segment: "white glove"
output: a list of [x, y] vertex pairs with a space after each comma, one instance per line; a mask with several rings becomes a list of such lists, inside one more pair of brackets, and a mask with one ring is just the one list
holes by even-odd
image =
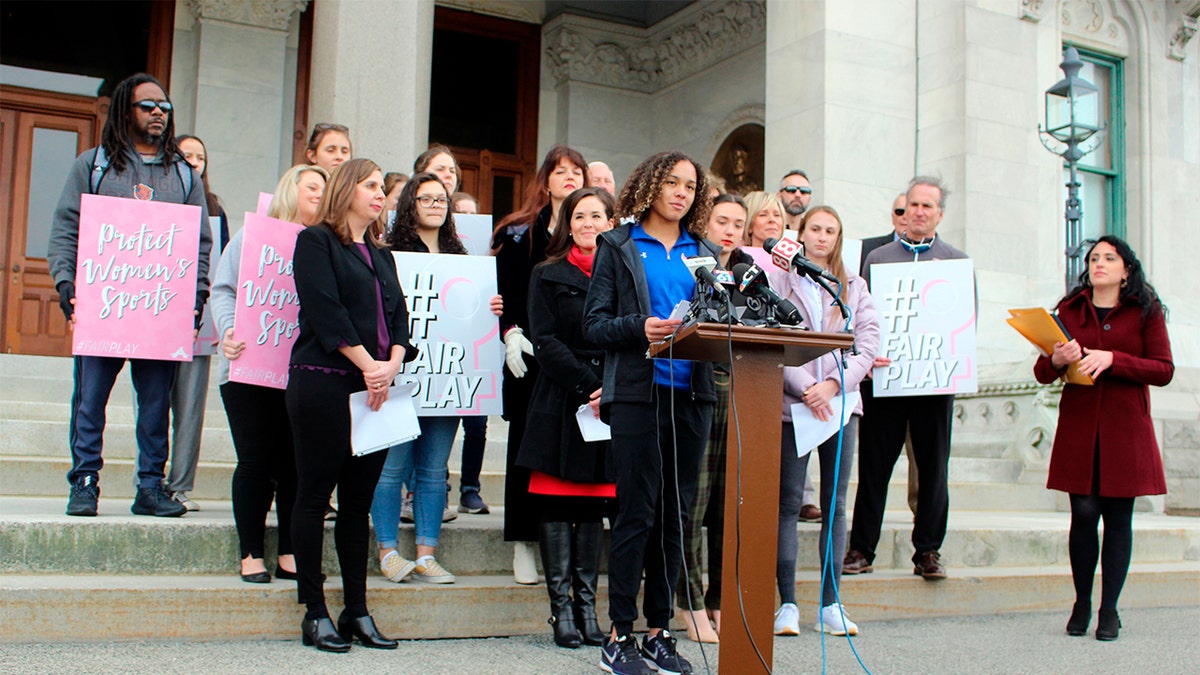
[[514, 377], [521, 378], [526, 374], [528, 369], [524, 361], [522, 353], [533, 355], [533, 347], [530, 341], [524, 337], [523, 330], [519, 327], [513, 327], [504, 336], [506, 364]]

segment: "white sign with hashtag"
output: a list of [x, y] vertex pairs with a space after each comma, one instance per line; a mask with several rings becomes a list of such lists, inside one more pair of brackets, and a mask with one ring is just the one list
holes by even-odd
[[502, 342], [498, 338], [498, 318], [489, 310], [489, 301], [498, 292], [494, 258], [481, 256], [394, 252], [399, 280], [405, 296], [409, 317], [411, 341], [420, 350], [416, 359], [404, 364], [397, 378], [397, 384], [416, 383], [414, 398], [418, 416], [488, 415], [501, 413], [501, 376], [504, 354]]
[[966, 393], [977, 392], [976, 323], [973, 265], [970, 259], [949, 260], [873, 265], [871, 269], [872, 297], [880, 317], [880, 356], [892, 359], [889, 365], [875, 369], [873, 373], [873, 393], [879, 397]]

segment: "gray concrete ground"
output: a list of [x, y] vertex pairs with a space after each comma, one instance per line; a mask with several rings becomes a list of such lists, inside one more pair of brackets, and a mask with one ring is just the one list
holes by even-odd
[[[1032, 613], [867, 623], [853, 643], [869, 671], [861, 669], [844, 638], [826, 637], [827, 672], [889, 674], [960, 673], [964, 674], [1133, 673], [1140, 675], [1196, 672], [1200, 657], [1200, 607], [1133, 609], [1121, 612], [1125, 626], [1118, 642], [1100, 643], [1091, 636], [1070, 638], [1063, 631], [1069, 608], [1057, 613]], [[143, 672], [182, 673], [417, 673], [424, 675], [447, 673], [599, 673], [597, 648], [570, 650], [555, 647], [547, 631], [545, 635], [509, 638], [404, 642], [396, 652], [371, 651], [357, 646], [348, 655], [327, 654], [299, 645], [299, 640], [267, 642], [127, 642], [50, 645], [0, 645], [0, 673], [110, 673]], [[809, 631], [796, 638], [775, 639], [775, 672], [781, 674], [822, 673], [821, 636]], [[697, 674], [706, 672], [699, 646], [681, 638], [681, 652], [695, 664]], [[705, 647], [712, 672], [717, 672], [718, 648]], [[187, 621], [186, 611], [181, 611], [179, 620]]]

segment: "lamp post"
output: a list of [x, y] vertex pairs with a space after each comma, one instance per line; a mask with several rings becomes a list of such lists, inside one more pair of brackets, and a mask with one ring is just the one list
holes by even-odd
[[[1068, 190], [1065, 212], [1066, 226], [1066, 291], [1071, 291], [1083, 270], [1082, 251], [1082, 210], [1079, 195], [1080, 184], [1077, 174], [1077, 164], [1083, 157], [1097, 148], [1103, 141], [1104, 124], [1099, 120], [1099, 91], [1093, 84], [1081, 78], [1079, 72], [1083, 65], [1076, 48], [1067, 46], [1060, 67], [1065, 77], [1045, 91], [1045, 123], [1039, 126], [1039, 136], [1042, 143], [1049, 151], [1062, 157], [1068, 166], [1069, 176], [1066, 186]], [[1047, 142], [1052, 139], [1062, 146], [1059, 150]]]

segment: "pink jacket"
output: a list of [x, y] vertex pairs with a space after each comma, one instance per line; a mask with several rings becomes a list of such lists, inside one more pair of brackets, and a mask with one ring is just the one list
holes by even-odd
[[[842, 297], [850, 309], [857, 354], [848, 355], [844, 368], [845, 391], [858, 391], [860, 383], [870, 371], [879, 347], [879, 325], [876, 310], [864, 279], [850, 272]], [[810, 329], [837, 333], [844, 329], [844, 320], [836, 307], [830, 305], [832, 299], [826, 291], [821, 291], [825, 324], [818, 328], [812, 324], [811, 317], [815, 315], [815, 308], [809, 306], [809, 297], [801, 285], [805, 283], [797, 273], [770, 268], [768, 275], [771, 287], [796, 305], [804, 319], [804, 325]], [[784, 368], [784, 401], [782, 415], [783, 421], [791, 421], [791, 404], [800, 403], [804, 391], [817, 383], [818, 363], [825, 378], [839, 383], [837, 360], [840, 356], [840, 352], [832, 352], [802, 366]], [[854, 410], [854, 414], [862, 414], [861, 402]]]

